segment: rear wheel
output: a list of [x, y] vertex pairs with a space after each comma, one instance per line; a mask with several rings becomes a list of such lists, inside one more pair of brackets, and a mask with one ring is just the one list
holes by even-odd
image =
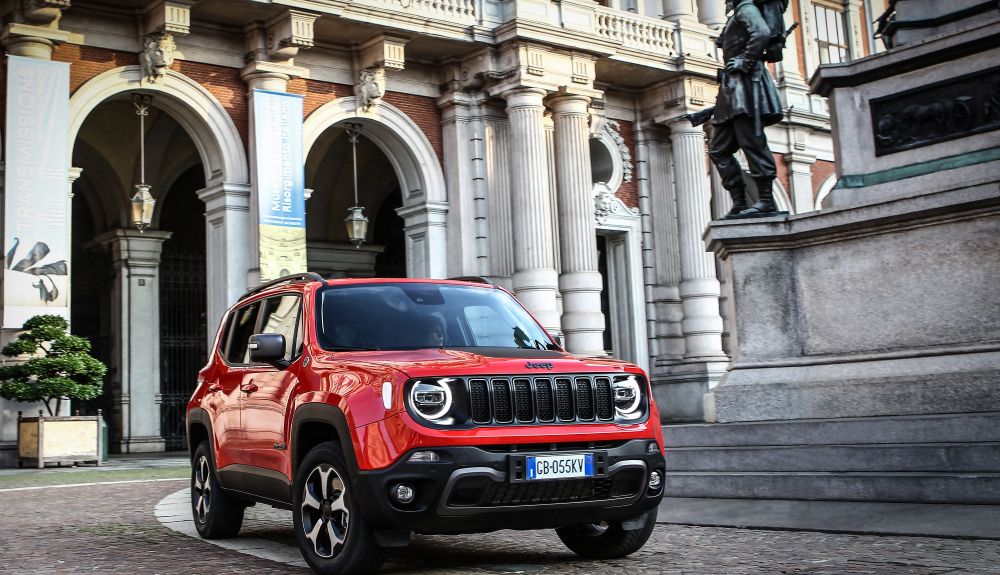
[[238, 534], [244, 517], [245, 506], [221, 489], [216, 478], [214, 464], [208, 441], [203, 441], [197, 448], [192, 461], [191, 490], [192, 513], [195, 525], [200, 535], [207, 539], [215, 539], [232, 537]]
[[378, 569], [383, 561], [382, 554], [358, 507], [349, 479], [347, 466], [340, 446], [335, 442], [326, 442], [311, 449], [299, 467], [294, 485], [293, 521], [297, 542], [306, 561], [320, 575], [371, 573]]
[[645, 514], [645, 522], [640, 529], [624, 531], [621, 521], [612, 521], [590, 524], [575, 525], [556, 529], [557, 535], [570, 550], [583, 557], [597, 559], [608, 559], [624, 557], [639, 550], [647, 541], [651, 535], [656, 524], [657, 508], [653, 508]]

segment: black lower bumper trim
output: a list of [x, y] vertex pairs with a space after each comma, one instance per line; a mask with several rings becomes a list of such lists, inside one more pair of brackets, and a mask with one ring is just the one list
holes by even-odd
[[[385, 470], [358, 472], [354, 481], [360, 504], [368, 522], [376, 529], [403, 529], [423, 533], [448, 533], [490, 531], [502, 529], [539, 529], [636, 517], [659, 504], [663, 491], [651, 492], [646, 487], [650, 471], [664, 469], [664, 457], [658, 449], [650, 450], [651, 439], [629, 441], [615, 447], [551, 452], [548, 444], [518, 447], [518, 451], [507, 452], [475, 447], [443, 447], [420, 450], [435, 452], [440, 460], [433, 462], [409, 462], [410, 452]], [[528, 482], [517, 472], [526, 454], [550, 455], [559, 453], [592, 453], [596, 462], [593, 477]], [[415, 490], [415, 499], [406, 505], [394, 500], [389, 493], [402, 482]]]

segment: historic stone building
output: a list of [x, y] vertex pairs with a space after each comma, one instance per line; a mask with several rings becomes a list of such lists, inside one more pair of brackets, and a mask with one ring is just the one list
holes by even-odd
[[[113, 451], [134, 452], [181, 448], [183, 409], [222, 313], [244, 290], [272, 274], [264, 269], [281, 253], [327, 276], [486, 276], [512, 289], [549, 330], [560, 333], [571, 352], [618, 355], [649, 368], [666, 418], [677, 422], [703, 420], [702, 396], [727, 367], [726, 308], [715, 259], [701, 240], [707, 224], [729, 201], [708, 165], [705, 131], [682, 118], [713, 103], [718, 56], [714, 41], [726, 17], [722, 0], [322, 0], [8, 0], [2, 3], [4, 64], [0, 65], [5, 221], [4, 324], [6, 336], [38, 311], [64, 314], [110, 366], [106, 395], [83, 410], [105, 409], [111, 423]], [[868, 0], [792, 0], [785, 20], [801, 22], [782, 62], [771, 69], [788, 112], [767, 134], [779, 164], [778, 206], [795, 214], [815, 210], [836, 182], [826, 100], [810, 94], [806, 82], [819, 63], [856, 58], [870, 51], [872, 10]], [[296, 193], [305, 207], [301, 225], [286, 238], [264, 241], [267, 165], [298, 172], [284, 157], [305, 165]], [[357, 128], [358, 202], [371, 222], [361, 248], [351, 245], [342, 220], [354, 201], [350, 128]], [[148, 184], [156, 203], [150, 228], [140, 233], [132, 224], [130, 201], [137, 184]], [[67, 274], [23, 273], [22, 252], [44, 240], [48, 250], [35, 264], [68, 261]], [[270, 105], [295, 100], [280, 139], [270, 138]], [[2, 401], [2, 445], [11, 447], [18, 405]], [[9, 74], [14, 56], [23, 72]]]

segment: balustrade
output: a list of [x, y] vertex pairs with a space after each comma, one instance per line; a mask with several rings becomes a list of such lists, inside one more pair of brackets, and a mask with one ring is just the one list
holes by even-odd
[[599, 37], [621, 44], [625, 47], [661, 53], [666, 56], [673, 54], [673, 34], [677, 25], [674, 23], [636, 15], [604, 7], [597, 7], [597, 33]]

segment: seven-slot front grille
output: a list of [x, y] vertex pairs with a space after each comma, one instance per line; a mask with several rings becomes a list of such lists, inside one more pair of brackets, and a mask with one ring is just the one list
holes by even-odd
[[603, 376], [557, 376], [553, 377], [495, 377], [471, 378], [467, 380], [471, 404], [470, 413], [473, 423], [483, 425], [492, 424], [611, 421], [614, 416], [614, 409], [611, 377]]

